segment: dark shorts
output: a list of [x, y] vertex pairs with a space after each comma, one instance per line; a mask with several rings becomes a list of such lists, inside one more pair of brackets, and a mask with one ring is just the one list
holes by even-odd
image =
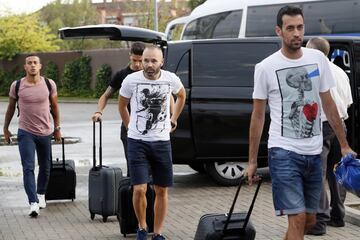
[[169, 187], [173, 185], [173, 171], [172, 158], [171, 145], [170, 141], [152, 141], [152, 142], [128, 138], [128, 156], [130, 176], [132, 185], [137, 185], [141, 184], [148, 183], [150, 179], [149, 176], [149, 166], [151, 169], [153, 184], [163, 187]]

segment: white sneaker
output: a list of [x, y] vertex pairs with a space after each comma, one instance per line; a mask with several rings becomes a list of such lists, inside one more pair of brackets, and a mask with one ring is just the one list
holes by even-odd
[[37, 217], [39, 214], [39, 207], [38, 203], [34, 202], [30, 204], [30, 208], [29, 215], [31, 217]]
[[46, 203], [45, 196], [44, 194], [38, 194], [38, 198], [39, 202], [38, 204], [41, 210], [42, 209], [46, 207]]

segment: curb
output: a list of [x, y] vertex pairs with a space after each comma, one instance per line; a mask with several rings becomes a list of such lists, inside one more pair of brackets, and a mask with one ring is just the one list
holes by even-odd
[[350, 202], [345, 205], [345, 222], [347, 222], [353, 224], [357, 226], [360, 226], [360, 210], [355, 209], [348, 206], [355, 205], [360, 205], [360, 202]]

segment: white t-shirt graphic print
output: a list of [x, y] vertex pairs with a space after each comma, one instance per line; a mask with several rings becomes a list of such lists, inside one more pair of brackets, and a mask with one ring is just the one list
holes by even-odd
[[136, 128], [142, 135], [146, 135], [150, 130], [157, 128], [160, 132], [164, 131], [166, 126], [165, 121], [167, 119], [168, 111], [167, 113], [168, 106], [167, 97], [170, 92], [170, 84], [154, 84], [140, 83], [136, 85], [136, 96], [135, 94], [136, 102]]
[[312, 82], [319, 82], [319, 70], [316, 64], [311, 65], [299, 66], [285, 69], [277, 70], [276, 73], [278, 79], [281, 98], [282, 99], [281, 136], [292, 138], [299, 138], [297, 139], [313, 137], [320, 134], [321, 130], [320, 111], [321, 109], [319, 103], [320, 102], [318, 85]]
[[301, 47], [302, 55], [299, 59], [290, 59], [284, 56], [280, 50], [271, 55], [259, 63], [255, 66], [253, 99], [259, 99], [268, 100], [270, 111], [271, 122], [269, 130], [268, 148], [278, 147], [295, 152], [299, 154], [310, 154], [308, 155], [320, 154], [322, 149], [321, 112], [321, 101], [319, 96], [319, 92], [325, 92], [335, 85], [335, 81], [329, 65], [329, 62], [321, 51]]
[[169, 134], [171, 129], [170, 118], [170, 99], [171, 93], [177, 94], [183, 86], [180, 79], [174, 74], [165, 70], [161, 70], [160, 78], [156, 80], [149, 80], [144, 77], [143, 71], [139, 71], [129, 75], [125, 78], [120, 91], [120, 95], [130, 99], [130, 106], [131, 110], [130, 117], [130, 122], [128, 128], [128, 138], [141, 139], [147, 141], [165, 141], [171, 139]]

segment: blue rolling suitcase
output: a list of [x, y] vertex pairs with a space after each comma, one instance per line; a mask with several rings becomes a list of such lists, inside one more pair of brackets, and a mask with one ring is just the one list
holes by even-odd
[[96, 165], [96, 155], [95, 132], [95, 121], [93, 124], [93, 166], [89, 172], [88, 186], [89, 208], [91, 219], [94, 219], [95, 214], [102, 215], [104, 223], [107, 221], [108, 216], [113, 216], [117, 215], [118, 209], [118, 190], [120, 181], [122, 178], [122, 172], [120, 168], [110, 167], [102, 165], [102, 124], [100, 120], [99, 131], [99, 165]]
[[255, 228], [251, 222], [250, 217], [260, 186], [262, 182], [262, 177], [258, 183], [251, 205], [248, 212], [233, 213], [234, 207], [240, 191], [241, 186], [244, 180], [242, 179], [237, 189], [232, 205], [228, 214], [205, 214], [200, 218], [196, 233], [194, 240], [221, 240], [219, 239], [228, 240], [251, 240], [255, 239], [256, 232]]

